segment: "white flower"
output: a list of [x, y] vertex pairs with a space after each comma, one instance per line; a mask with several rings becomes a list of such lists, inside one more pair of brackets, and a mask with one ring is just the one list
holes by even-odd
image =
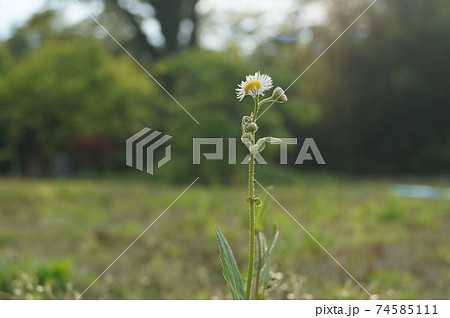
[[262, 74], [262, 76], [259, 71], [253, 75], [247, 75], [246, 80], [241, 82], [236, 90], [237, 94], [237, 98], [240, 102], [246, 95], [250, 95], [253, 97], [260, 95], [264, 96], [264, 92], [272, 88], [273, 87], [272, 80], [267, 74]]

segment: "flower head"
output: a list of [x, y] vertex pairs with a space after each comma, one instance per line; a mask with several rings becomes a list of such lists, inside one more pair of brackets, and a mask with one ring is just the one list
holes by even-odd
[[237, 99], [240, 101], [247, 95], [254, 97], [258, 95], [264, 95], [264, 92], [272, 88], [273, 87], [272, 80], [267, 74], [262, 74], [262, 76], [259, 71], [253, 75], [247, 75], [246, 80], [241, 82], [236, 90], [237, 94]]

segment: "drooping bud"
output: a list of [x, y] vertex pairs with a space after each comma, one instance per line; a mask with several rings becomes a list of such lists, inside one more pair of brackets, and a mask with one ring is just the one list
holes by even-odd
[[279, 103], [283, 103], [287, 101], [288, 99], [284, 91], [281, 87], [276, 87], [278, 88], [275, 88], [272, 94], [271, 99]]
[[256, 132], [258, 129], [258, 127], [256, 123], [255, 122], [251, 122], [246, 124], [245, 125], [245, 131], [248, 132]]

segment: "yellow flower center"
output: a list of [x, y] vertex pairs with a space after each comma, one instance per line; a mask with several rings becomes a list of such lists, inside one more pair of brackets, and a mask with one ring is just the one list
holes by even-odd
[[243, 88], [246, 94], [251, 93], [255, 93], [261, 88], [261, 84], [260, 81], [256, 80], [252, 80], [248, 82], [247, 82]]

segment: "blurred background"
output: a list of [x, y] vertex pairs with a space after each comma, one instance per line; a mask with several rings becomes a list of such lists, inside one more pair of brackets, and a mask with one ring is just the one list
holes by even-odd
[[[201, 124], [196, 124], [74, 1], [38, 0], [21, 1], [0, 0], [0, 299], [75, 299], [198, 175], [201, 179], [83, 296], [90, 299], [208, 299], [229, 297], [221, 273], [213, 225], [218, 224], [231, 243], [242, 270], [247, 256], [246, 166], [219, 161], [204, 161], [199, 165], [192, 165], [192, 137], [240, 138], [240, 119], [252, 110], [251, 100], [237, 101], [234, 90], [245, 75], [259, 71], [271, 75], [276, 86], [288, 87], [373, 1], [357, 0], [284, 0], [280, 1], [170, 0], [105, 0], [79, 1]], [[274, 185], [273, 195], [372, 293], [381, 299], [448, 298], [450, 294], [450, 241], [448, 236], [450, 207], [450, 2], [443, 0], [379, 0], [287, 91], [288, 103], [275, 105], [260, 118], [258, 135], [299, 138], [299, 146], [289, 147], [288, 165], [279, 165], [279, 150], [275, 147], [264, 152], [268, 165], [257, 165], [258, 180], [265, 185]], [[277, 299], [364, 299], [369, 297], [272, 201], [266, 221], [280, 224], [280, 241], [274, 253], [273, 286], [268, 296]], [[125, 166], [125, 140], [145, 126], [172, 136], [172, 160], [152, 176]], [[318, 165], [314, 162], [294, 165], [303, 138], [313, 137], [327, 165]], [[238, 163], [245, 157], [246, 147], [238, 143]], [[414, 189], [398, 184], [421, 185]]]

